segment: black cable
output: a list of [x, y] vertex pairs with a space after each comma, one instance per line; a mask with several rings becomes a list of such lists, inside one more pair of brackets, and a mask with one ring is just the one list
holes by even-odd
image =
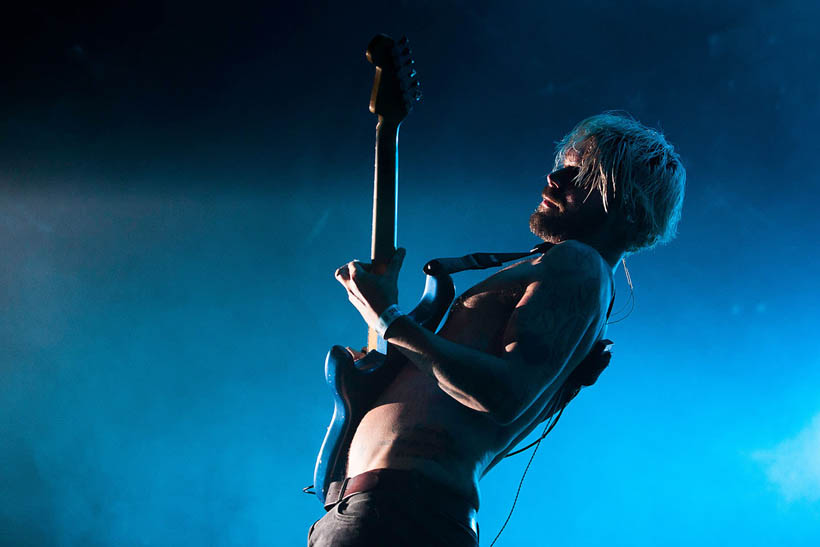
[[[506, 458], [519, 454], [525, 451], [534, 446], [547, 436], [555, 425], [560, 417], [566, 405], [563, 405], [552, 423], [552, 425], [548, 424], [545, 428], [545, 430], [539, 438], [528, 445], [522, 448], [509, 453], [503, 457]], [[552, 418], [552, 415], [549, 416]]]
[[614, 324], [622, 321], [628, 318], [634, 310], [636, 305], [636, 301], [633, 288], [630, 291], [630, 297], [628, 301], [621, 309], [616, 312], [616, 315], [621, 314], [623, 310], [629, 305], [629, 309], [625, 315], [616, 319], [608, 321], [607, 324], [608, 325]]
[[625, 259], [622, 259], [622, 263], [628, 285], [630, 289], [630, 296], [627, 302], [614, 315], [620, 315], [627, 306], [631, 305], [626, 315], [615, 320], [607, 321], [607, 325], [617, 323], [624, 320], [629, 317], [634, 310], [636, 305], [634, 286], [632, 282], [631, 275], [626, 265]]
[[[542, 435], [535, 441], [522, 448], [509, 453], [503, 457], [507, 458], [522, 453], [534, 446], [534, 449], [522, 475], [512, 506], [507, 518], [498, 533], [489, 546], [492, 547], [498, 539], [510, 520], [520, 494], [524, 479], [529, 469], [542, 440], [550, 433], [557, 423], [569, 401], [563, 401], [566, 385], [563, 385], [557, 396], [554, 400], [553, 407], [549, 411], [549, 415]], [[612, 321], [608, 321], [607, 325], [622, 321], [630, 316], [635, 307], [635, 298], [634, 287], [629, 270], [626, 265], [625, 259], [621, 259], [628, 285], [630, 289], [630, 296], [627, 302], [615, 315], [619, 314], [628, 306], [630, 306], [629, 310], [626, 315], [618, 319]], [[555, 411], [555, 406], [561, 404], [560, 410], [554, 416], [554, 420], [550, 421]]]
[[[516, 494], [511, 508], [506, 520], [497, 534], [491, 543], [490, 547], [494, 545], [509, 522], [513, 513], [523, 485], [524, 480], [536, 454], [541, 442], [555, 426], [560, 418], [566, 405], [563, 405], [550, 424], [551, 415], [547, 420], [544, 431], [538, 440], [524, 448], [515, 452], [508, 454], [506, 457], [519, 453], [534, 445], [535, 447], [520, 480]], [[562, 401], [564, 393], [563, 385], [558, 394], [553, 405], [558, 404]]]

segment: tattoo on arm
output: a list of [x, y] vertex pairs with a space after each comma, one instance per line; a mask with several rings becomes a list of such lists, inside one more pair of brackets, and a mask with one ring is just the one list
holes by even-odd
[[530, 285], [513, 313], [505, 333], [505, 346], [508, 360], [516, 364], [519, 388], [516, 392], [515, 403], [519, 408], [527, 408], [538, 395], [552, 383], [556, 382], [572, 361], [577, 361], [579, 346], [587, 339], [590, 328], [598, 324], [602, 313], [602, 271], [601, 260], [591, 252], [567, 249], [559, 259], [545, 266], [545, 279]]

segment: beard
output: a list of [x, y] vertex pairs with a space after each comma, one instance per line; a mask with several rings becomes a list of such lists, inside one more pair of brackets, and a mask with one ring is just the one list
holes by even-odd
[[556, 244], [569, 240], [582, 240], [598, 231], [603, 225], [606, 219], [606, 214], [602, 211], [598, 214], [583, 214], [579, 211], [554, 213], [536, 209], [530, 217], [529, 222], [530, 229], [532, 233], [546, 242]]

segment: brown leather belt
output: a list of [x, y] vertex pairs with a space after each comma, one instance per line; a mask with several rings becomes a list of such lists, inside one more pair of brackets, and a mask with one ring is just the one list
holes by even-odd
[[432, 496], [424, 501], [432, 504], [432, 508], [445, 514], [468, 526], [477, 536], [478, 530], [476, 517], [478, 512], [468, 500], [448, 487], [426, 477], [414, 470], [376, 469], [343, 480], [330, 483], [325, 501], [325, 509], [328, 510], [341, 501], [357, 493], [379, 490], [389, 491], [394, 490], [403, 494], [415, 494], [421, 496], [427, 494]]

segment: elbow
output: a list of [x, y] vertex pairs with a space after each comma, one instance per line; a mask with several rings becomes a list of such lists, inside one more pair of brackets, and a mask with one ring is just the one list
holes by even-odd
[[518, 415], [512, 413], [506, 412], [502, 413], [496, 412], [487, 412], [487, 416], [492, 420], [492, 422], [499, 426], [507, 426], [514, 422]]
[[478, 398], [475, 394], [469, 395], [461, 391], [453, 389], [439, 383], [440, 388], [456, 401], [465, 407], [478, 413], [484, 416], [497, 425], [504, 426], [511, 424], [522, 414], [524, 409], [518, 404], [514, 404], [515, 398], [508, 392], [500, 390], [496, 390], [490, 395]]
[[516, 421], [520, 417], [522, 413], [513, 411], [503, 410], [505, 411], [487, 411], [486, 414], [489, 419], [496, 425], [504, 427], [509, 425]]
[[508, 426], [517, 420], [523, 413], [523, 409], [515, 408], [504, 408], [490, 414], [490, 418], [498, 425], [503, 426]]
[[525, 404], [526, 397], [511, 390], [504, 390], [504, 394], [491, 404], [487, 410], [488, 417], [498, 425], [503, 426], [509, 425], [518, 419], [525, 411], [529, 405]]
[[493, 392], [495, 396], [492, 404], [487, 406], [492, 409], [488, 414], [492, 421], [501, 426], [507, 426], [518, 420], [526, 414], [530, 414], [540, 400], [549, 402], [550, 398], [546, 398], [550, 389], [539, 389], [533, 384], [518, 383], [514, 385], [509, 385], [502, 389], [498, 389]]

